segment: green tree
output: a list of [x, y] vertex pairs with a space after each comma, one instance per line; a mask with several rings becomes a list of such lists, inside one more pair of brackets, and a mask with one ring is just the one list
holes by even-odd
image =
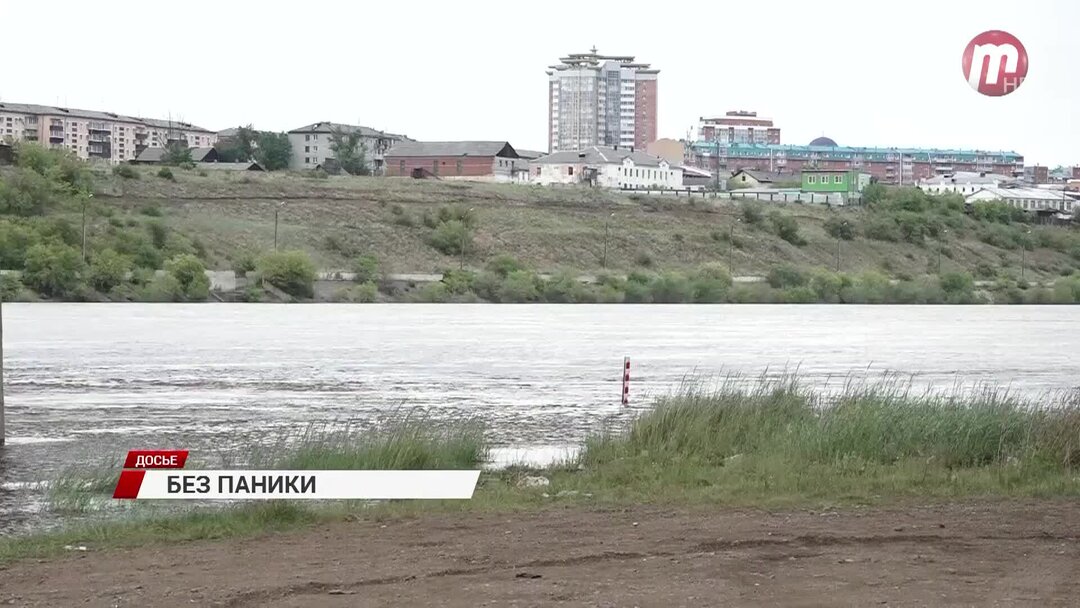
[[58, 242], [46, 244], [40, 243], [33, 246], [27, 251], [22, 280], [29, 287], [48, 297], [65, 297], [74, 294], [81, 285], [80, 277], [84, 267], [79, 249]]
[[17, 170], [8, 178], [0, 180], [0, 213], [27, 216], [43, 214], [46, 208], [53, 200], [53, 187], [49, 180], [33, 170], [23, 168]]
[[886, 187], [876, 182], [866, 185], [862, 192], [862, 197], [865, 204], [871, 205], [879, 203], [885, 200], [887, 193]]
[[238, 128], [235, 137], [219, 140], [215, 145], [220, 162], [247, 162], [254, 159], [258, 134], [250, 124]]
[[257, 148], [254, 153], [256, 159], [268, 172], [288, 168], [293, 149], [286, 133], [259, 132]]
[[259, 260], [258, 271], [263, 280], [291, 295], [297, 297], [312, 297], [314, 293], [314, 282], [316, 275], [316, 269], [309, 256], [302, 251], [280, 251], [266, 254]]
[[205, 300], [209, 295], [210, 280], [205, 273], [205, 267], [202, 261], [192, 254], [183, 254], [175, 257], [166, 262], [166, 271], [176, 279], [184, 296], [189, 300]]
[[472, 244], [472, 234], [467, 224], [460, 220], [454, 219], [448, 221], [440, 222], [432, 233], [428, 240], [431, 246], [446, 255], [458, 255], [462, 253], [463, 247], [467, 250]]
[[848, 220], [832, 214], [824, 223], [824, 228], [827, 234], [833, 238], [845, 240], [852, 240], [855, 235], [854, 224]]
[[357, 258], [353, 263], [354, 281], [358, 283], [367, 283], [376, 281], [379, 277], [379, 261], [374, 255], [366, 254]]
[[359, 130], [347, 132], [339, 128], [333, 128], [330, 135], [330, 146], [336, 161], [342, 170], [352, 175], [370, 175], [366, 157], [367, 153], [366, 145], [363, 141], [362, 134]]
[[166, 145], [164, 154], [162, 158], [162, 162], [172, 165], [178, 165], [192, 163], [192, 156], [191, 151], [184, 143], [178, 142], [173, 142]]
[[89, 283], [95, 289], [102, 292], [107, 292], [121, 284], [132, 267], [131, 260], [112, 249], [105, 249], [95, 255], [91, 261], [89, 271]]

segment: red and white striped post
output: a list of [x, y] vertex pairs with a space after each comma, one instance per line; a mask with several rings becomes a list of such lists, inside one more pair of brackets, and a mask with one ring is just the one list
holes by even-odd
[[629, 392], [630, 370], [630, 358], [628, 357], [624, 357], [622, 386], [622, 392], [621, 403], [625, 406], [629, 405]]

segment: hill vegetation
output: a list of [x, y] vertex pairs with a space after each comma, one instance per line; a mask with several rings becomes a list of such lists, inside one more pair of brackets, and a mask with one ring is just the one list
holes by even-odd
[[[916, 189], [871, 189], [865, 207], [843, 208], [694, 197], [629, 195], [585, 188], [472, 183], [300, 173], [210, 172], [184, 165], [167, 168], [90, 166], [62, 152], [21, 144], [14, 167], [0, 168], [0, 269], [0, 291], [5, 299], [200, 301], [209, 297], [202, 269], [234, 270], [252, 282], [244, 297], [254, 300], [272, 297], [259, 284], [298, 299], [312, 298], [317, 272], [356, 272], [356, 284], [338, 291], [339, 301], [657, 302], [1070, 303], [1080, 301], [1080, 234], [1072, 227], [1032, 225], [1030, 215], [997, 203], [980, 204], [967, 212], [959, 196], [930, 196]], [[385, 280], [390, 273], [443, 273], [444, 281], [409, 289]]]

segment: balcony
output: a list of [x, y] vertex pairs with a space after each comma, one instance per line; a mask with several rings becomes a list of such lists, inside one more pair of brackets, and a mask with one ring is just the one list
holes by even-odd
[[64, 132], [61, 130], [56, 130], [50, 129], [49, 136], [50, 142], [54, 142], [53, 143], [64, 140]]
[[92, 142], [106, 143], [110, 141], [110, 138], [108, 134], [104, 134], [96, 133], [92, 132], [89, 136], [89, 141]]
[[109, 132], [110, 130], [106, 123], [102, 122], [89, 122], [88, 125], [89, 131], [94, 132], [96, 131], [101, 132]]

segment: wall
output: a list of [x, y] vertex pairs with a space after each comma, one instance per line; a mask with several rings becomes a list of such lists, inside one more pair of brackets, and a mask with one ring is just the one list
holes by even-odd
[[[510, 179], [515, 159], [499, 158], [491, 156], [459, 157], [395, 157], [387, 154], [386, 161], [387, 176], [410, 176], [414, 168], [419, 168], [445, 178], [463, 177], [504, 176]], [[436, 171], [434, 163], [438, 163]]]
[[649, 154], [666, 160], [671, 165], [675, 167], [684, 163], [685, 147], [682, 142], [672, 139], [665, 138], [651, 142], [646, 146], [645, 151]]
[[[541, 185], [560, 184], [574, 184], [582, 182], [584, 170], [588, 167], [598, 168], [597, 186], [614, 189], [683, 189], [682, 170], [678, 168], [636, 167], [631, 164], [606, 164], [598, 166], [583, 164], [556, 164], [546, 163], [541, 165], [533, 164], [532, 181]], [[572, 175], [569, 169], [573, 169]]]
[[644, 149], [648, 143], [657, 140], [657, 122], [658, 90], [657, 81], [653, 75], [653, 79], [636, 81], [635, 108], [634, 146], [639, 149]]

